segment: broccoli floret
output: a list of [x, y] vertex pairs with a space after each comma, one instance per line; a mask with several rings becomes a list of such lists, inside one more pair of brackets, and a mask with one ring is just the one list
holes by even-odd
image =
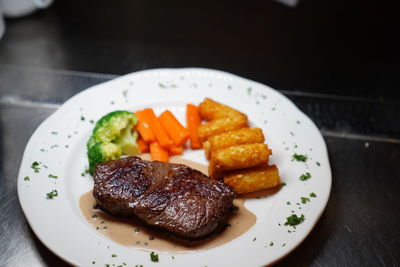
[[93, 174], [94, 169], [97, 165], [97, 164], [120, 158], [122, 153], [121, 152], [121, 148], [115, 144], [111, 143], [98, 142], [91, 146], [88, 151], [89, 167], [89, 174]]
[[95, 125], [92, 135], [87, 144], [89, 163], [89, 172], [92, 174], [95, 167], [98, 163], [105, 162], [110, 160], [119, 158], [122, 154], [127, 155], [132, 155], [139, 154], [140, 151], [136, 142], [138, 136], [137, 132], [133, 130], [138, 120], [135, 114], [127, 111], [114, 111], [103, 116]]

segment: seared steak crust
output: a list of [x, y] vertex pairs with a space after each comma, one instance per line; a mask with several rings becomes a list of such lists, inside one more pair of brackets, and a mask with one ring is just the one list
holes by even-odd
[[99, 206], [108, 213], [115, 215], [122, 215], [128, 217], [136, 217], [151, 225], [165, 229], [183, 237], [195, 239], [208, 235], [217, 228], [220, 223], [232, 210], [235, 194], [229, 186], [219, 181], [210, 179], [205, 175], [198, 171], [181, 164], [146, 161], [136, 157], [128, 157], [97, 165], [94, 174], [94, 187], [93, 194]]

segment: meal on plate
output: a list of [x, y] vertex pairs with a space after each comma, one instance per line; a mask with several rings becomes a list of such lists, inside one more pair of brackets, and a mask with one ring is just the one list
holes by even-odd
[[[90, 172], [95, 180], [93, 194], [100, 208], [110, 214], [114, 215], [138, 218], [150, 225], [164, 229], [186, 238], [197, 239], [208, 235], [217, 229], [221, 223], [233, 210], [233, 200], [237, 194], [249, 193], [280, 186], [279, 169], [274, 165], [267, 165], [272, 151], [265, 142], [262, 129], [250, 127], [247, 115], [233, 108], [207, 98], [198, 106], [188, 104], [186, 111], [186, 128], [181, 124], [170, 111], [166, 110], [157, 117], [153, 110], [149, 108], [133, 112], [125, 111], [114, 111], [102, 117], [96, 124], [87, 145]], [[204, 148], [206, 158], [209, 159], [208, 176], [185, 165], [168, 163], [170, 156], [183, 154], [189, 140], [191, 149]], [[152, 161], [143, 160], [135, 156], [149, 151]]]

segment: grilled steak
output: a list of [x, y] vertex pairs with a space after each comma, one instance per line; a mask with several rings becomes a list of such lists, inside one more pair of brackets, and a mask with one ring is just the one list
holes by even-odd
[[94, 174], [94, 187], [93, 194], [99, 206], [109, 214], [138, 218], [147, 223], [170, 231], [179, 236], [194, 239], [208, 235], [218, 227], [222, 219], [232, 211], [235, 194], [231, 188], [223, 183], [209, 178], [200, 172], [181, 164], [145, 161], [137, 157], [128, 157], [97, 165]]

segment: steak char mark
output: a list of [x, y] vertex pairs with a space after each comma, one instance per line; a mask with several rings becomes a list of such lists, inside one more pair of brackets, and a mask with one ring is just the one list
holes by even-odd
[[128, 157], [97, 165], [94, 174], [94, 187], [93, 194], [99, 206], [105, 211], [113, 215], [138, 218], [150, 225], [162, 228], [182, 237], [193, 239], [201, 238], [210, 234], [218, 227], [223, 219], [232, 211], [235, 194], [231, 188], [222, 182], [211, 179], [202, 173], [187, 166], [180, 164], [146, 161], [136, 157]]

